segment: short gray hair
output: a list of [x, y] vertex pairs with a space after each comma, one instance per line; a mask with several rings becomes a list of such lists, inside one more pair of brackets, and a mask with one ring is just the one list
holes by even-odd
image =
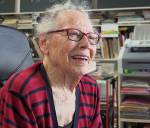
[[57, 15], [61, 12], [65, 10], [77, 10], [82, 12], [89, 17], [89, 15], [87, 11], [84, 10], [89, 9], [89, 5], [88, 7], [87, 3], [83, 2], [79, 4], [81, 5], [73, 4], [72, 2], [68, 1], [67, 2], [59, 4], [54, 5], [50, 8], [47, 9], [43, 17], [41, 17], [40, 22], [37, 24], [36, 29], [36, 33], [39, 35], [41, 33], [47, 32], [51, 30], [57, 29], [56, 20]]

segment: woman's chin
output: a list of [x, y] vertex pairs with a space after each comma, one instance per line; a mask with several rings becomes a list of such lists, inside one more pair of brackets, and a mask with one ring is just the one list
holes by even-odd
[[86, 68], [76, 68], [78, 69], [74, 70], [74, 73], [79, 76], [82, 76], [88, 73], [88, 69]]

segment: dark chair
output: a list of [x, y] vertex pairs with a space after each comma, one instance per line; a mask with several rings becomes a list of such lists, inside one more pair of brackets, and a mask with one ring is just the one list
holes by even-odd
[[0, 82], [2, 83], [8, 79], [10, 75], [11, 75], [15, 72], [17, 72], [25, 68], [34, 63], [31, 52], [31, 49], [29, 45], [29, 41], [26, 35], [18, 30], [14, 28], [6, 26], [0, 25]]

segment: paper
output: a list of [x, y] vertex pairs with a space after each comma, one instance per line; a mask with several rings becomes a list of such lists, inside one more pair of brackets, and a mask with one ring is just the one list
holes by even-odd
[[104, 37], [118, 37], [119, 33], [118, 25], [113, 23], [114, 24], [102, 24], [101, 29], [101, 36]]

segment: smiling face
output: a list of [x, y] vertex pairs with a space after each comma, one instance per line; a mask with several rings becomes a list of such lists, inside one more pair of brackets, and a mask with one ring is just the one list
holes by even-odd
[[[48, 64], [50, 64], [52, 68], [54, 68], [58, 70], [56, 71], [60, 71], [69, 75], [81, 76], [86, 73], [87, 73], [88, 67], [89, 62], [94, 58], [96, 51], [96, 45], [91, 45], [88, 40], [88, 38], [84, 35], [82, 39], [81, 40], [77, 42], [69, 40], [66, 31], [62, 31], [64, 32], [57, 32], [48, 34], [45, 41], [45, 48], [43, 49], [42, 50], [44, 54], [44, 56], [47, 56], [48, 60]], [[78, 29], [83, 32], [86, 33], [93, 32], [93, 29], [89, 20], [87, 16], [83, 12], [77, 11], [64, 11], [59, 14], [58, 15], [56, 20], [58, 21], [57, 24], [59, 29], [63, 29], [72, 28]]]

